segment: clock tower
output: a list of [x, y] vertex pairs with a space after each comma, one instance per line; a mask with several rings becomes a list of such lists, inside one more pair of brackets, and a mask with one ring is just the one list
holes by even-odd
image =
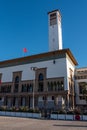
[[62, 34], [61, 19], [61, 15], [59, 11], [60, 10], [55, 10], [53, 11], [48, 13], [48, 19], [49, 33], [49, 51], [53, 51], [62, 49]]

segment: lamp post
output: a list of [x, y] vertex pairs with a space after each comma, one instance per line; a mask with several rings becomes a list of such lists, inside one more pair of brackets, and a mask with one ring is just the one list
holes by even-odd
[[[33, 92], [33, 96], [32, 94], [33, 98], [32, 101], [33, 99], [32, 103], [32, 107], [34, 111], [34, 95], [35, 83], [35, 79], [34, 79]], [[37, 69], [37, 67], [31, 67], [31, 70], [35, 72]], [[34, 74], [35, 76], [35, 73]]]

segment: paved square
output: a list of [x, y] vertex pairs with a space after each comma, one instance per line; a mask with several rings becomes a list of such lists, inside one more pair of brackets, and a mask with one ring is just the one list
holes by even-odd
[[63, 129], [70, 130], [87, 130], [87, 122], [79, 121], [68, 121], [52, 120], [42, 120], [34, 119], [24, 118], [8, 117], [4, 117], [0, 116], [0, 130], [65, 130]]

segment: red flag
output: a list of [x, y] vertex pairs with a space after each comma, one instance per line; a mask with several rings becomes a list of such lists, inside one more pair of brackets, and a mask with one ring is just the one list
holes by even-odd
[[28, 52], [27, 48], [23, 48], [23, 52], [25, 53]]

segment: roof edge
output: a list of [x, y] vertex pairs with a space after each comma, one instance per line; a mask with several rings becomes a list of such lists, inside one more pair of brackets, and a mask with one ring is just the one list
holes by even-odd
[[3, 65], [9, 63], [10, 64], [14, 62], [15, 63], [20, 62], [18, 63], [26, 62], [28, 60], [37, 59], [51, 56], [55, 54], [55, 55], [60, 54], [62, 54], [67, 53], [68, 55], [75, 65], [79, 65], [78, 64], [76, 60], [71, 52], [69, 48], [67, 49], [63, 49], [49, 52], [42, 53], [29, 56], [17, 58], [3, 61], [0, 61], [0, 65]]

